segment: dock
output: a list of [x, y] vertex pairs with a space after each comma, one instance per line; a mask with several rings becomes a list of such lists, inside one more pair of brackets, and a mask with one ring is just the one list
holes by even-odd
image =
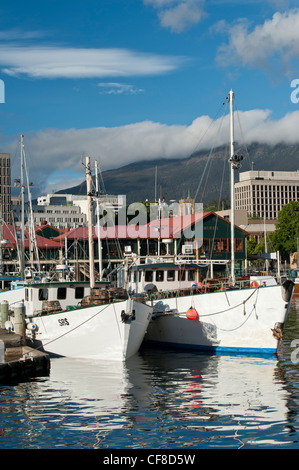
[[30, 378], [38, 376], [48, 375], [50, 370], [50, 360], [48, 354], [32, 348], [24, 344], [23, 337], [20, 335], [2, 328], [0, 328], [0, 384], [21, 381]]

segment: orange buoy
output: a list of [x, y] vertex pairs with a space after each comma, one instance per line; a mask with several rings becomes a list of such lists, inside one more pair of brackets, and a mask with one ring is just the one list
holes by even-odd
[[251, 288], [256, 287], [256, 288], [260, 286], [259, 285], [257, 281], [252, 281], [250, 285]]
[[195, 320], [199, 318], [199, 317], [198, 313], [196, 309], [192, 307], [191, 307], [187, 310], [186, 315], [187, 319], [191, 320]]

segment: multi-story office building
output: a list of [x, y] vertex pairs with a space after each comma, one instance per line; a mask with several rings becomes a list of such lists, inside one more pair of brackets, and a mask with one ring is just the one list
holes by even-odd
[[10, 154], [6, 153], [0, 153], [0, 216], [5, 222], [10, 223], [12, 218], [10, 216], [11, 212], [11, 169]]
[[235, 183], [235, 210], [246, 210], [249, 216], [258, 216], [264, 219], [277, 219], [278, 213], [284, 205], [290, 202], [299, 200], [299, 170], [293, 172], [281, 171], [252, 171], [244, 172], [239, 174], [239, 182]]
[[[80, 206], [82, 213], [87, 214], [88, 208], [87, 195], [82, 195], [62, 194], [56, 193], [58, 194], [48, 194], [45, 196], [38, 197], [38, 206], [55, 205]], [[126, 195], [102, 195], [99, 199], [100, 204], [106, 208], [117, 212], [122, 206], [126, 205]]]

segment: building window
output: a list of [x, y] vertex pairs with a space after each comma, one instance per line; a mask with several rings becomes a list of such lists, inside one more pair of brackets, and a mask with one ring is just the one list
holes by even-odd
[[57, 299], [60, 300], [66, 299], [66, 287], [59, 287], [57, 290]]
[[152, 282], [153, 280], [153, 272], [151, 271], [145, 271], [145, 282]]
[[174, 281], [175, 279], [175, 271], [173, 270], [169, 270], [167, 273], [167, 281]]
[[78, 299], [82, 299], [84, 296], [84, 287], [83, 287], [80, 286], [75, 288], [75, 298]]
[[235, 241], [235, 251], [238, 252], [242, 252], [243, 250], [243, 240], [239, 238], [236, 238]]
[[203, 239], [202, 245], [201, 248], [201, 252], [207, 253], [210, 252], [210, 240], [208, 239]]
[[38, 293], [38, 297], [40, 301], [48, 300], [48, 289], [46, 288], [40, 288]]
[[229, 253], [229, 248], [228, 239], [224, 238], [219, 238], [221, 239], [215, 239], [214, 246], [214, 251], [218, 253], [223, 252], [227, 253], [228, 251]]

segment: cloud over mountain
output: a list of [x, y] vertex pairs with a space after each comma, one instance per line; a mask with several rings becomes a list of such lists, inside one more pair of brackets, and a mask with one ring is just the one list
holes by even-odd
[[[71, 129], [61, 130], [52, 128], [25, 134], [25, 146], [29, 148], [31, 159], [34, 163], [30, 168], [30, 174], [32, 179], [41, 183], [45, 188], [49, 185], [53, 187], [54, 176], [59, 172], [71, 171], [73, 177], [84, 179], [84, 169], [82, 165], [82, 156], [90, 155], [92, 162], [96, 159], [100, 162], [102, 170], [117, 168], [136, 161], [153, 160], [161, 158], [187, 158], [196, 151], [208, 149], [227, 144], [229, 140], [229, 127], [228, 116], [213, 121], [209, 116], [200, 116], [189, 125], [168, 125], [156, 122], [146, 121], [112, 128], [98, 127], [86, 129]], [[299, 111], [294, 111], [277, 120], [271, 118], [270, 111], [266, 110], [256, 109], [239, 113], [235, 120], [236, 125], [235, 134], [236, 141], [248, 144], [255, 142], [275, 145], [279, 143], [294, 144], [299, 142]], [[16, 142], [4, 142], [1, 148], [14, 154]], [[64, 187], [74, 185], [73, 181], [68, 182], [64, 179], [62, 183]], [[237, 127], [240, 121], [242, 128]]]

